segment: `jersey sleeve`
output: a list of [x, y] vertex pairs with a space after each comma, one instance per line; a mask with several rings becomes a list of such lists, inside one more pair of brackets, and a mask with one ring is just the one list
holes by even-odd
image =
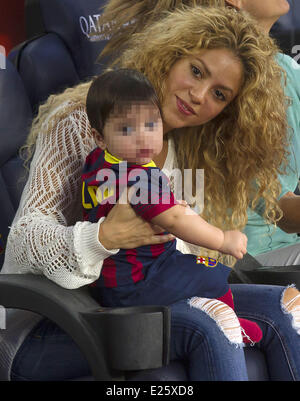
[[135, 169], [138, 171], [131, 171], [128, 177], [128, 184], [129, 188], [128, 193], [128, 198], [131, 205], [138, 215], [150, 222], [155, 217], [161, 213], [178, 204], [170, 188], [169, 180], [163, 172], [157, 168], [149, 168], [147, 169]]

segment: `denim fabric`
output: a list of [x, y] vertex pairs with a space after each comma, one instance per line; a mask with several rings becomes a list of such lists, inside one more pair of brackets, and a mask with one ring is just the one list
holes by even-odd
[[[172, 325], [171, 338], [171, 359], [179, 359], [185, 361], [188, 367], [189, 380], [225, 381], [230, 380], [247, 380], [247, 373], [243, 349], [237, 347], [228, 340], [210, 317], [201, 311], [189, 306], [187, 300], [181, 300], [171, 306]], [[263, 339], [257, 346], [265, 353], [271, 380], [300, 380], [300, 337], [292, 327], [290, 315], [283, 313], [281, 306], [281, 299], [284, 288], [279, 286], [249, 285], [231, 285], [237, 313], [241, 316], [256, 321], [263, 330]], [[51, 322], [43, 320], [26, 339], [15, 358], [12, 370], [12, 380], [65, 380], [90, 375], [89, 369], [85, 360], [72, 340]]]
[[89, 366], [78, 347], [68, 335], [55, 324], [47, 319], [42, 319], [27, 337], [18, 352], [13, 363], [11, 375], [11, 380], [20, 381], [45, 381], [68, 380], [79, 377], [83, 377], [90, 374]]
[[245, 285], [233, 285], [231, 286], [234, 297], [235, 307], [237, 313], [240, 317], [247, 318], [256, 322], [261, 328], [263, 332], [263, 338], [257, 346], [263, 351], [266, 357], [270, 378], [273, 380], [300, 380], [300, 336], [292, 326], [291, 323], [292, 319], [291, 314], [283, 313], [281, 305], [282, 294], [285, 288], [279, 286], [257, 285]]

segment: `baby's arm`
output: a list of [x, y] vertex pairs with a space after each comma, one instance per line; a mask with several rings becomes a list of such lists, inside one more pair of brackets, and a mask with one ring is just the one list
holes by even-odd
[[187, 205], [187, 208], [180, 205], [175, 205], [153, 218], [151, 222], [160, 226], [177, 237], [187, 242], [210, 249], [218, 250], [223, 253], [229, 254], [237, 258], [242, 258], [246, 252], [247, 238], [244, 234], [236, 230], [223, 232], [222, 230], [208, 223], [191, 209]]

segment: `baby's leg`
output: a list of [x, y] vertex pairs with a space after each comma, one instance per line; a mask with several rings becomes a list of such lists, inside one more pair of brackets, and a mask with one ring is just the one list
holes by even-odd
[[[262, 338], [262, 332], [260, 328], [257, 324], [257, 323], [251, 321], [247, 319], [239, 318], [239, 322], [241, 327], [243, 338], [244, 343], [249, 343], [252, 345], [255, 343], [259, 342]], [[217, 299], [223, 302], [234, 310], [234, 305], [233, 296], [231, 291], [229, 288], [229, 291], [221, 297]]]
[[262, 336], [262, 331], [256, 323], [246, 319], [242, 319], [238, 318], [233, 309], [233, 308], [226, 303], [218, 299], [212, 299], [196, 297], [193, 297], [189, 302], [191, 306], [199, 309], [208, 314], [211, 318], [215, 320], [218, 326], [223, 332], [230, 342], [238, 344], [245, 343], [249, 343], [253, 345], [261, 340]]
[[[228, 282], [228, 277], [231, 269], [212, 258], [183, 254], [176, 252], [173, 263], [169, 258], [166, 259], [168, 263], [160, 273], [160, 282], [169, 283], [173, 289], [178, 289], [176, 296], [181, 295], [182, 299], [186, 298], [199, 299], [212, 299], [221, 301], [223, 303], [204, 303], [206, 308], [215, 317], [217, 312], [219, 322], [220, 317], [222, 322], [221, 326], [229, 324], [226, 329], [227, 332], [232, 322], [232, 316], [238, 319], [233, 311], [234, 307], [231, 291]], [[237, 325], [233, 324], [233, 332], [241, 331], [245, 343], [254, 343], [259, 341], [262, 337], [262, 333], [259, 327], [256, 323], [244, 320], [237, 321]], [[233, 309], [224, 308], [225, 304]], [[163, 277], [168, 271], [168, 277]], [[204, 306], [201, 301], [201, 307], [205, 307]], [[154, 295], [152, 290], [151, 296]]]

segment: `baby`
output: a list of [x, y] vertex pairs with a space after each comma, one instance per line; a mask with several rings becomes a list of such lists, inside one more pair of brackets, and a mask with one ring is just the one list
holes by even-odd
[[[82, 176], [82, 200], [85, 220], [96, 222], [102, 217], [106, 215], [118, 200], [128, 201], [136, 213], [151, 224], [157, 225], [184, 241], [240, 258], [246, 253], [247, 237], [238, 230], [224, 231], [208, 223], [188, 206], [177, 202], [170, 188], [168, 179], [152, 160], [163, 150], [163, 128], [162, 113], [157, 95], [148, 80], [139, 72], [127, 69], [105, 72], [94, 80], [88, 92], [86, 108], [93, 134], [98, 147], [88, 155]], [[176, 239], [167, 243], [150, 246], [142, 246], [136, 249], [122, 249], [117, 253], [104, 261], [100, 277], [92, 286], [92, 291], [103, 306], [115, 306], [152, 305], [156, 304], [169, 305], [179, 300], [194, 297], [215, 298], [234, 308], [232, 296], [228, 281], [230, 268], [213, 259], [180, 253], [176, 248]], [[259, 342], [262, 336], [262, 332], [256, 323], [243, 319], [239, 319], [243, 334], [244, 342]]]

